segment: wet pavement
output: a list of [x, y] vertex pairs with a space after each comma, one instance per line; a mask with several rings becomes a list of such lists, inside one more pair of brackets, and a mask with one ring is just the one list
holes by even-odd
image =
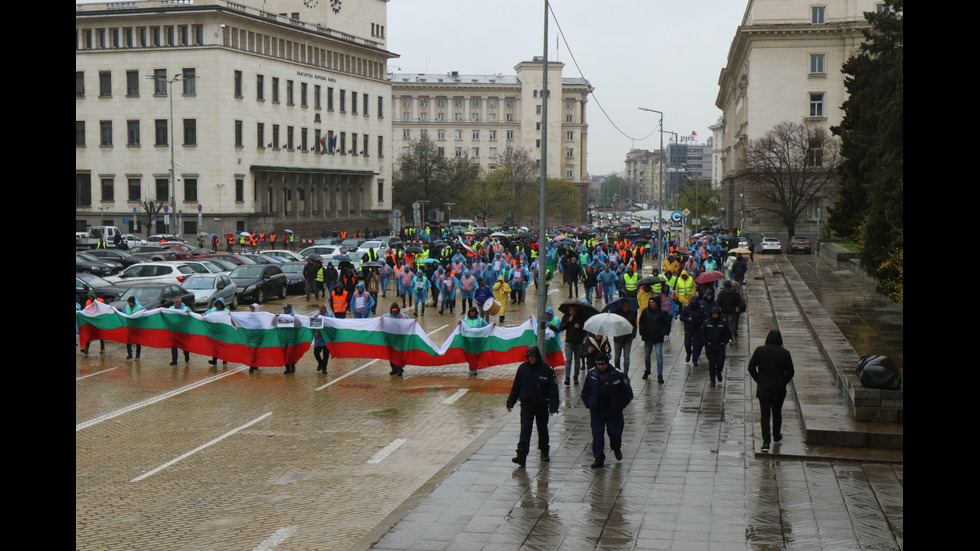
[[[605, 468], [593, 470], [588, 415], [577, 395], [581, 387], [562, 387], [563, 408], [551, 421], [551, 463], [543, 464], [532, 454], [525, 470], [511, 463], [519, 428], [518, 416], [503, 409], [516, 366], [493, 367], [471, 378], [464, 367], [406, 369], [405, 378], [390, 377], [387, 363], [353, 359], [331, 360], [329, 376], [316, 375], [312, 353], [299, 362], [297, 375], [286, 377], [271, 367], [250, 376], [243, 365], [211, 368], [202, 356], [169, 368], [169, 350], [144, 349], [140, 362], [125, 361], [125, 346], [108, 342], [106, 354], [76, 355], [76, 549], [86, 549], [698, 549], [903, 549], [903, 466], [899, 463], [818, 461], [781, 454], [771, 457], [756, 454], [754, 399], [744, 362], [766, 332], [754, 328], [763, 309], [753, 303], [743, 320], [742, 339], [729, 353], [724, 385], [709, 387], [704, 358], [699, 369], [684, 363], [679, 323], [665, 352], [665, 385], [642, 380], [642, 346], [633, 346], [632, 379], [636, 397], [628, 409], [622, 462], [609, 455]], [[439, 344], [458, 318], [439, 315], [430, 306], [420, 322]], [[801, 446], [800, 424], [786, 400], [783, 447]], [[526, 320], [535, 294], [531, 290], [527, 306], [508, 307], [508, 324]], [[301, 314], [314, 310], [300, 297], [289, 297]], [[556, 307], [565, 297], [553, 284], [549, 303]], [[263, 310], [275, 311], [284, 301], [263, 304]]]

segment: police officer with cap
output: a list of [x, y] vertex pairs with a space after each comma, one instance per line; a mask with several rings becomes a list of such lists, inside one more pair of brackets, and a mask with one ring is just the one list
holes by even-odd
[[621, 448], [624, 423], [623, 410], [633, 398], [633, 394], [628, 377], [610, 365], [609, 356], [601, 353], [596, 360], [596, 366], [587, 374], [581, 397], [585, 405], [590, 410], [593, 441], [593, 453], [595, 460], [592, 464], [591, 468], [601, 468], [605, 461], [604, 431], [608, 433], [611, 448], [618, 461], [623, 459]]
[[559, 390], [554, 370], [543, 358], [537, 346], [529, 346], [525, 356], [527, 361], [521, 364], [518, 368], [506, 406], [509, 413], [519, 399], [521, 403], [521, 430], [516, 456], [511, 460], [522, 467], [526, 466], [526, 459], [529, 452], [532, 424], [536, 422], [538, 433], [538, 445], [543, 463], [550, 460], [549, 450], [548, 415], [558, 413], [559, 399]]

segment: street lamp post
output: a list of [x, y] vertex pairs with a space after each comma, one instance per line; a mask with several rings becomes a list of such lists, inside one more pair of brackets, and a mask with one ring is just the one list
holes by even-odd
[[421, 222], [422, 228], [426, 228], [425, 211], [425, 205], [429, 203], [431, 201], [429, 200], [420, 200], [416, 201], [421, 205]]
[[662, 225], [663, 203], [663, 187], [664, 185], [663, 170], [663, 112], [648, 108], [640, 107], [637, 109], [660, 114], [659, 126], [660, 130], [660, 178], [658, 208], [658, 229], [657, 260], [659, 261], [661, 257], [661, 253], [663, 246], [663, 232]]
[[146, 78], [156, 81], [168, 83], [168, 90], [170, 113], [170, 160], [171, 206], [171, 214], [174, 218], [174, 226], [178, 229], [174, 233], [180, 236], [181, 232], [177, 221], [176, 192], [175, 154], [174, 135], [173, 85], [176, 81], [194, 79], [197, 75], [185, 77], [180, 73], [176, 73], [172, 79], [168, 79], [154, 75], [148, 75]]
[[448, 213], [448, 217], [447, 224], [451, 233], [453, 233], [453, 231], [451, 221], [452, 220], [451, 215], [451, 208], [457, 203], [453, 202], [448, 202], [443, 204], [447, 207]]

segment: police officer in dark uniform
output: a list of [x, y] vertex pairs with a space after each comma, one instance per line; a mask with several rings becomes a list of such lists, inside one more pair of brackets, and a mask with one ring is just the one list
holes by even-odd
[[538, 444], [542, 461], [550, 461], [549, 449], [548, 415], [558, 413], [559, 399], [559, 390], [554, 370], [543, 358], [537, 346], [529, 346], [525, 356], [527, 361], [519, 365], [506, 407], [509, 413], [519, 399], [521, 403], [521, 430], [516, 456], [511, 460], [522, 467], [526, 466], [526, 460], [529, 450], [532, 425], [536, 420], [538, 433]]
[[585, 405], [590, 411], [593, 440], [593, 453], [595, 460], [592, 464], [591, 468], [601, 468], [605, 462], [604, 444], [604, 432], [608, 432], [611, 448], [617, 460], [622, 460], [623, 455], [621, 449], [624, 424], [623, 410], [633, 398], [633, 394], [628, 377], [610, 365], [608, 354], [600, 354], [596, 360], [596, 367], [588, 372], [582, 392], [581, 397]]

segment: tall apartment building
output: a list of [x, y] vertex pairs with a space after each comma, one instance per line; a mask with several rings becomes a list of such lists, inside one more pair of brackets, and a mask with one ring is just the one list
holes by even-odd
[[660, 152], [638, 149], [631, 149], [626, 156], [623, 178], [627, 186], [627, 196], [618, 199], [628, 201], [649, 204], [654, 204], [659, 201], [660, 193]]
[[[737, 30], [729, 51], [727, 65], [721, 72], [716, 106], [723, 111], [723, 119], [711, 128], [716, 138], [715, 157], [721, 163], [716, 177], [720, 178], [725, 214], [723, 223], [729, 226], [742, 226], [746, 231], [775, 233], [784, 229], [769, 226], [749, 201], [737, 176], [746, 143], [759, 138], [779, 123], [786, 121], [816, 125], [826, 128], [840, 124], [843, 117], [841, 106], [847, 96], [841, 67], [846, 59], [857, 52], [863, 39], [862, 31], [869, 28], [863, 12], [880, 10], [884, 5], [874, 0], [749, 0], [741, 26]], [[798, 233], [816, 236], [820, 217], [826, 217], [826, 204], [813, 204], [797, 226]]]
[[[76, 231], [103, 221], [135, 231], [131, 214], [149, 200], [171, 204], [184, 215], [178, 230], [186, 234], [280, 227], [306, 220], [367, 216], [386, 217], [391, 208], [391, 149], [390, 86], [386, 77], [386, 61], [395, 56], [386, 50], [386, 0], [329, 1], [325, 0], [170, 0], [166, 2], [134, 1], [76, 5]], [[160, 215], [151, 232], [178, 231], [177, 227], [166, 227]]]
[[[467, 157], [488, 173], [495, 171], [500, 158], [511, 148], [528, 150], [532, 158], [541, 161], [543, 60], [536, 56], [532, 61], [524, 61], [515, 66], [516, 75], [464, 75], [454, 71], [443, 74], [391, 74], [391, 103], [394, 153], [398, 156], [408, 152], [410, 141], [427, 135], [446, 157]], [[548, 103], [548, 158], [546, 162], [548, 176], [572, 181], [581, 192], [581, 211], [569, 216], [569, 220], [587, 220], [588, 192], [587, 150], [588, 136], [586, 105], [592, 87], [586, 80], [579, 78], [562, 78], [563, 63], [548, 61], [548, 77], [550, 96], [560, 101]]]

